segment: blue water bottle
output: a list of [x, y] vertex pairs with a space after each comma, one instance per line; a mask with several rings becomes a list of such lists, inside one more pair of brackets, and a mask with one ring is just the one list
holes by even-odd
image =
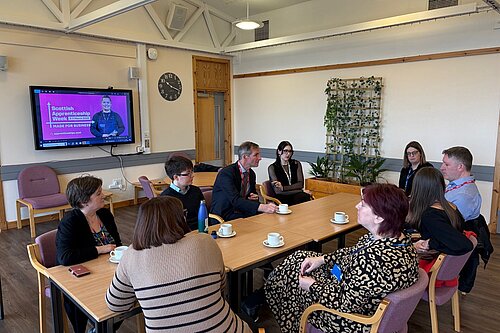
[[198, 232], [203, 233], [208, 233], [208, 215], [207, 208], [205, 202], [205, 200], [201, 200], [199, 209], [198, 214]]

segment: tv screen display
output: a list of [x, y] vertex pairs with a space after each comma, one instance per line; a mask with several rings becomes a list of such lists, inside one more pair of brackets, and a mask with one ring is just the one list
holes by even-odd
[[134, 132], [132, 90], [116, 89], [102, 89], [38, 86], [30, 86], [30, 93], [34, 134], [35, 149], [39, 150], [80, 147], [98, 145], [112, 145], [134, 143], [135, 139]]

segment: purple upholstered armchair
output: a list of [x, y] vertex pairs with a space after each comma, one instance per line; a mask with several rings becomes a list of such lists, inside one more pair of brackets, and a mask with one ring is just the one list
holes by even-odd
[[62, 219], [65, 209], [71, 208], [66, 198], [65, 194], [61, 193], [58, 179], [56, 173], [50, 168], [46, 166], [40, 165], [26, 168], [19, 173], [18, 178], [18, 185], [19, 199], [16, 200], [17, 222], [17, 229], [22, 228], [21, 215], [21, 207], [26, 206], [29, 212], [30, 230], [31, 238], [35, 238], [36, 234], [35, 225], [35, 214], [57, 211], [59, 211], [59, 219]]
[[155, 189], [154, 186], [150, 180], [145, 176], [142, 176], [138, 178], [138, 179], [142, 187], [147, 198], [150, 199], [156, 197], [160, 194], [161, 194], [161, 191]]

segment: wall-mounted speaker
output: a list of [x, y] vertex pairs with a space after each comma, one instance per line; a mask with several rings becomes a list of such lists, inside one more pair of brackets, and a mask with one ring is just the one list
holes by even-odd
[[129, 67], [129, 79], [139, 79], [140, 77], [140, 72], [138, 67]]
[[8, 66], [7, 61], [7, 56], [0, 56], [0, 71], [7, 71]]
[[169, 11], [167, 17], [166, 22], [166, 26], [170, 29], [179, 31], [183, 29], [186, 22], [188, 8], [172, 3], [171, 3]]

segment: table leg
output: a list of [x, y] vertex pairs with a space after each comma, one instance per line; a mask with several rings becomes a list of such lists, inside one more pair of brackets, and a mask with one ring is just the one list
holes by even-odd
[[240, 306], [242, 297], [241, 298], [242, 284], [242, 279], [241, 274], [245, 274], [238, 271], [236, 272], [231, 271], [228, 275], [229, 279], [228, 278], [229, 288], [229, 302], [230, 306], [234, 312], [238, 314], [241, 310]]
[[345, 234], [343, 234], [338, 237], [338, 249], [346, 247], [345, 246]]
[[51, 298], [53, 317], [53, 325], [55, 333], [64, 333], [63, 317], [64, 315], [62, 301], [62, 294], [58, 287], [51, 281], [50, 284], [51, 294]]
[[139, 193], [142, 188], [143, 187], [141, 187], [134, 185], [134, 205], [137, 205], [138, 203], [138, 197]]
[[3, 298], [2, 287], [1, 280], [1, 276], [0, 279], [0, 320], [2, 320], [4, 319], [4, 315]]
[[110, 333], [114, 332], [113, 324], [113, 320], [111, 319], [112, 320], [108, 320], [101, 322], [97, 322], [95, 323], [96, 333]]

